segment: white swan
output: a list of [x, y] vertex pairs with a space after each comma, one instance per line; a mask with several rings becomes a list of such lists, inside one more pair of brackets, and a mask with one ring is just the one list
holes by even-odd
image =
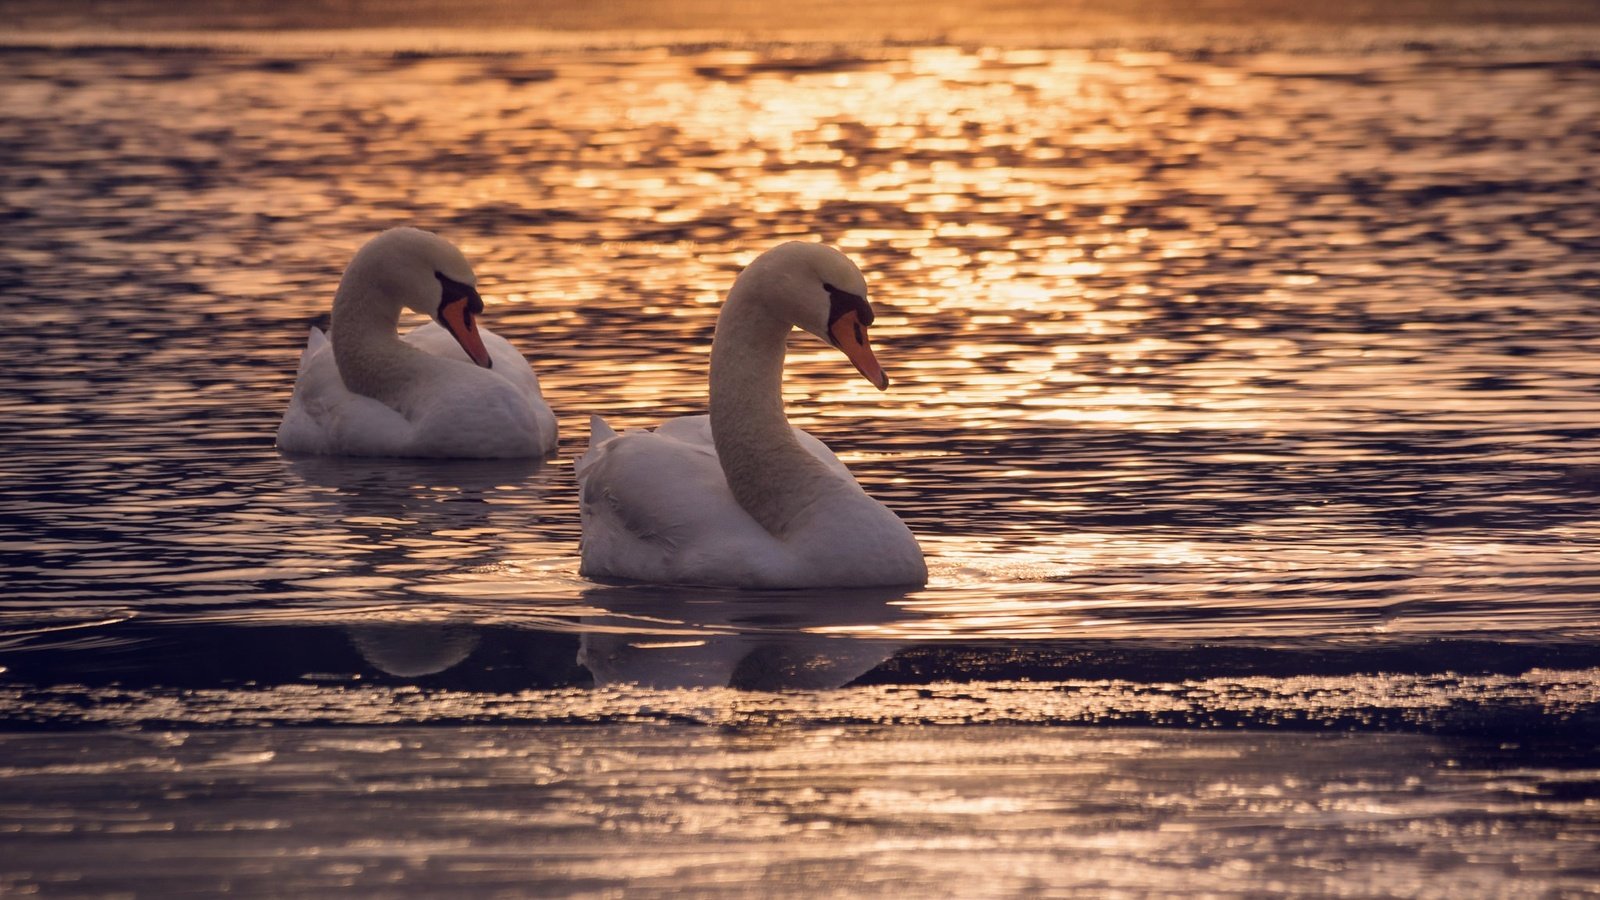
[[781, 386], [787, 336], [796, 325], [843, 351], [865, 377], [881, 390], [889, 383], [868, 345], [866, 329], [873, 319], [862, 274], [844, 254], [819, 244], [788, 242], [764, 253], [739, 275], [720, 312], [710, 357], [710, 415], [672, 419], [655, 430], [617, 435], [600, 417], [592, 418], [590, 447], [576, 467], [581, 489], [581, 575], [678, 584], [790, 588], [924, 584], [927, 570], [918, 542], [900, 518], [865, 493], [842, 464], [820, 441], [789, 425], [783, 410]]
[[[333, 302], [331, 339], [313, 326], [301, 360], [293, 395], [277, 435], [277, 446], [285, 452], [329, 455], [460, 458], [514, 458], [546, 456], [556, 446], [556, 419], [542, 396], [537, 378], [522, 355], [503, 338], [477, 327], [474, 317], [484, 309], [470, 265], [455, 246], [433, 234], [412, 228], [394, 228], [375, 237], [358, 251], [343, 275]], [[406, 307], [436, 320], [397, 336], [400, 313]]]

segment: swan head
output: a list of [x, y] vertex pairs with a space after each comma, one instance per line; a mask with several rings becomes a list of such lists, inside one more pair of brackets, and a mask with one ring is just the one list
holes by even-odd
[[377, 235], [359, 250], [346, 272], [345, 279], [358, 278], [365, 279], [377, 294], [434, 320], [449, 332], [473, 361], [480, 367], [491, 368], [491, 359], [477, 328], [477, 317], [484, 309], [483, 301], [476, 288], [476, 277], [465, 257], [454, 245], [435, 234], [411, 227], [398, 227]]
[[888, 377], [876, 359], [868, 340], [868, 329], [875, 317], [867, 298], [867, 282], [858, 267], [841, 252], [824, 244], [795, 241], [787, 242], [764, 252], [739, 275], [734, 290], [742, 286], [754, 296], [761, 297], [769, 312], [842, 351], [863, 376], [881, 391], [888, 387]]

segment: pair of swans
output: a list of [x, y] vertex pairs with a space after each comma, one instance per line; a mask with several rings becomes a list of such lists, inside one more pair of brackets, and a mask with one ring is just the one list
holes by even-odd
[[[718, 317], [710, 364], [710, 414], [671, 419], [652, 431], [615, 432], [598, 416], [592, 417], [590, 446], [577, 463], [582, 519], [581, 574], [590, 577], [676, 584], [777, 588], [918, 585], [926, 582], [926, 566], [915, 538], [898, 517], [864, 491], [825, 444], [787, 423], [780, 388], [788, 334], [797, 326], [840, 350], [881, 391], [889, 382], [867, 343], [873, 315], [860, 269], [836, 249], [794, 241], [763, 253], [737, 277]], [[548, 455], [556, 446], [556, 421], [527, 362], [507, 341], [476, 325], [483, 306], [471, 267], [455, 247], [432, 233], [400, 227], [377, 236], [354, 256], [335, 294], [330, 339], [313, 327], [277, 442], [285, 452], [369, 456], [510, 458]], [[396, 330], [404, 308], [432, 318], [401, 338]]]

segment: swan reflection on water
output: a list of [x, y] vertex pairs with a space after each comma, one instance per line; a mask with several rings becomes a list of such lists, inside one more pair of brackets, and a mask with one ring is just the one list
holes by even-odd
[[[490, 493], [512, 489], [542, 491], [547, 477], [538, 477], [547, 463], [539, 458], [491, 460], [456, 460], [444, 463], [424, 459], [285, 455], [283, 459], [289, 471], [310, 487], [334, 489], [329, 496], [352, 512], [379, 513], [385, 511], [426, 511], [456, 519], [475, 505], [480, 512], [489, 511], [484, 502]], [[448, 506], [434, 504], [449, 500]]]
[[[393, 677], [415, 679], [465, 671], [476, 655], [487, 658], [490, 646], [527, 661], [560, 653], [565, 659], [541, 659], [532, 668], [556, 672], [562, 663], [581, 663], [597, 687], [631, 684], [652, 688], [731, 687], [750, 690], [823, 689], [843, 686], [890, 658], [905, 642], [871, 641], [837, 634], [901, 621], [908, 615], [900, 604], [915, 588], [823, 589], [750, 592], [725, 589], [587, 582], [569, 616], [539, 617], [538, 628], [521, 628], [516, 621], [445, 592], [431, 602], [411, 597], [384, 606], [372, 620], [344, 625], [345, 636], [368, 664]], [[418, 558], [448, 551], [457, 570], [504, 563], [475, 534], [517, 527], [491, 499], [519, 492], [518, 516], [552, 490], [565, 473], [539, 460], [458, 460], [445, 465], [421, 460], [321, 457], [286, 458], [288, 469], [308, 486], [333, 489], [321, 495], [338, 508], [343, 524], [358, 531], [363, 552], [352, 556], [345, 576], [392, 579]], [[495, 611], [526, 608], [499, 594]]]
[[[894, 602], [906, 596], [906, 590], [869, 590], [744, 594], [726, 591], [608, 585], [587, 591], [584, 604], [599, 611], [577, 621], [578, 645], [570, 659], [586, 669], [596, 687], [631, 685], [654, 690], [723, 687], [755, 691], [832, 689], [845, 686], [889, 659], [904, 643], [840, 637], [830, 631], [881, 624], [902, 616]], [[514, 655], [572, 654], [572, 643], [552, 640], [549, 631], [494, 628], [455, 622], [425, 623], [380, 622], [345, 626], [349, 641], [367, 663], [388, 675], [411, 679], [442, 674], [468, 663], [485, 642], [524, 644]], [[541, 669], [567, 660], [545, 659]]]
[[465, 661], [480, 645], [481, 635], [471, 628], [453, 625], [437, 625], [370, 624], [347, 626], [347, 633], [353, 645], [367, 663], [387, 674], [402, 678], [417, 678], [446, 672]]
[[[314, 531], [284, 534], [282, 538], [295, 552], [328, 558], [330, 545], [339, 548], [334, 560], [339, 579], [363, 579], [325, 586], [377, 590], [411, 590], [474, 568], [499, 564], [508, 553], [547, 555], [559, 543], [524, 540], [544, 520], [533, 511], [543, 509], [561, 474], [540, 459], [462, 460], [444, 464], [419, 460], [324, 457], [285, 457], [288, 474], [310, 489], [301, 492], [316, 509], [301, 511], [320, 524]], [[373, 597], [348, 594], [337, 599], [364, 602]], [[448, 568], [441, 572], [439, 560], [448, 560]]]
[[903, 615], [894, 603], [912, 592], [913, 588], [767, 592], [757, 595], [678, 587], [599, 587], [585, 593], [586, 602], [605, 611], [605, 615], [584, 618], [579, 660], [593, 676], [597, 687], [629, 683], [655, 689], [729, 687], [754, 691], [828, 689], [845, 686], [890, 658], [902, 644], [840, 637], [827, 633], [842, 627], [885, 623]]

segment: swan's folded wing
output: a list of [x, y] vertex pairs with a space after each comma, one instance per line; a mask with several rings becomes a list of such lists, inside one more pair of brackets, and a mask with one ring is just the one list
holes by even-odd
[[585, 455], [578, 473], [587, 536], [601, 529], [619, 530], [634, 540], [669, 548], [691, 539], [730, 514], [745, 515], [733, 499], [714, 453], [709, 446], [677, 439], [666, 426], [654, 432], [627, 432], [597, 443]]
[[[532, 428], [539, 437], [539, 452], [548, 453], [554, 450], [557, 442], [557, 419], [543, 397], [538, 378], [526, 359], [508, 341], [489, 330], [479, 328], [479, 334], [491, 358], [492, 367], [486, 372], [509, 384], [513, 390], [517, 405], [525, 408], [532, 417]], [[416, 327], [404, 335], [403, 341], [431, 355], [475, 365], [447, 330], [432, 321]]]
[[[675, 439], [690, 445], [700, 447], [715, 453], [709, 415], [698, 415], [676, 418], [664, 423], [656, 430], [658, 434]], [[793, 430], [801, 446], [832, 469], [845, 477], [852, 477], [846, 467], [823, 442], [795, 426]]]
[[413, 435], [412, 426], [401, 414], [374, 399], [352, 393], [345, 387], [337, 369], [331, 346], [321, 332], [314, 330], [302, 359], [293, 394], [277, 435], [277, 445], [281, 450], [292, 453], [333, 454], [380, 456], [403, 454]]
[[[525, 357], [504, 338], [485, 328], [479, 328], [478, 332], [491, 359], [492, 367], [488, 370], [512, 384], [528, 397], [543, 400], [538, 379]], [[435, 322], [428, 322], [414, 328], [402, 337], [405, 342], [431, 355], [472, 364], [472, 361], [450, 333]]]
[[654, 430], [659, 435], [715, 454], [709, 415], [695, 415], [675, 418], [665, 421]]

